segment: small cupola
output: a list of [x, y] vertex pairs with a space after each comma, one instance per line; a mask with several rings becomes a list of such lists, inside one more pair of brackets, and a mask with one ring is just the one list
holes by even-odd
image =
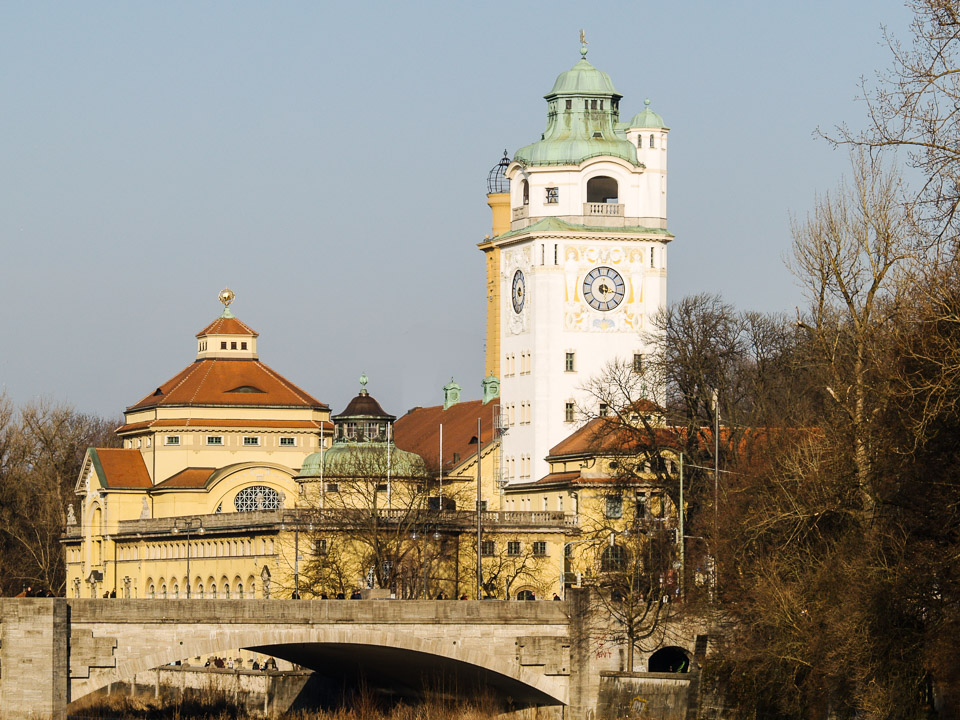
[[385, 442], [392, 437], [392, 426], [396, 417], [386, 412], [366, 389], [368, 378], [364, 373], [360, 378], [360, 393], [352, 399], [344, 410], [331, 418], [334, 423], [335, 430], [334, 443], [352, 443]]
[[460, 402], [460, 394], [462, 389], [460, 385], [456, 383], [452, 377], [451, 378], [450, 382], [443, 387], [444, 399], [443, 409], [446, 410]]
[[218, 359], [257, 360], [257, 333], [234, 316], [229, 307], [235, 298], [234, 292], [227, 287], [219, 293], [219, 299], [224, 308], [220, 316], [197, 334], [197, 360]]
[[483, 399], [483, 404], [485, 405], [499, 397], [500, 382], [498, 378], [491, 374], [482, 381]]

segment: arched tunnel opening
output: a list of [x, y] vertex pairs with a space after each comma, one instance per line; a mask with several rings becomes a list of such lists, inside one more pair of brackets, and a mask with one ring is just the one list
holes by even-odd
[[285, 660], [315, 672], [314, 682], [309, 683], [291, 709], [308, 706], [331, 710], [353, 705], [361, 699], [366, 702], [372, 700], [385, 710], [400, 704], [415, 704], [427, 701], [459, 702], [478, 701], [504, 711], [537, 706], [560, 705], [560, 701], [544, 692], [512, 677], [469, 663], [429, 653], [394, 647], [363, 644], [337, 643], [303, 643], [250, 647], [246, 649]]
[[648, 662], [648, 672], [675, 673], [685, 673], [689, 671], [689, 657], [686, 651], [680, 647], [672, 646], [668, 646], [658, 650], [651, 655]]

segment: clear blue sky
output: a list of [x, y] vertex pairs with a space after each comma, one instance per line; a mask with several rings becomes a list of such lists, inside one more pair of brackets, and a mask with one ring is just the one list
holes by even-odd
[[468, 397], [479, 397], [483, 369], [484, 265], [476, 245], [490, 230], [484, 180], [500, 155], [537, 139], [546, 122], [545, 91], [579, 58], [578, 30], [586, 29], [592, 64], [612, 75], [626, 118], [641, 109], [646, 96], [671, 128], [669, 168], [670, 300], [701, 291], [718, 292], [742, 309], [788, 310], [802, 300], [782, 262], [790, 246], [789, 217], [809, 210], [816, 191], [832, 187], [846, 167], [846, 155], [812, 136], [817, 126], [864, 122], [857, 81], [890, 64], [880, 25], [907, 40], [908, 12], [897, 0], [804, 3], [502, 2], [343, 3], [297, 2], [5, 2], [0, 10], [0, 384], [17, 403], [44, 395], [99, 414], [116, 415], [194, 360], [194, 335], [220, 312], [217, 293], [224, 285], [236, 290], [235, 314], [260, 332], [260, 358], [339, 412], [358, 388], [356, 378], [366, 370], [372, 393], [393, 413], [442, 401], [441, 386], [454, 375]]

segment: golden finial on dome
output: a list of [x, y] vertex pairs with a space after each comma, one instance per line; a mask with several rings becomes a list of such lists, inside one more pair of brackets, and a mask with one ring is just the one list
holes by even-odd
[[235, 298], [235, 293], [229, 288], [225, 288], [221, 290], [218, 297], [220, 302], [227, 308], [232, 303]]

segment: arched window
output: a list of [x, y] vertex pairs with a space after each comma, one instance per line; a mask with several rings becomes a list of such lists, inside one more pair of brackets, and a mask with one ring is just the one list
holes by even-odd
[[148, 598], [153, 599], [155, 599], [156, 595], [155, 586], [156, 585], [150, 584], [148, 590]]
[[205, 598], [204, 597], [204, 588], [203, 584], [198, 582], [197, 585], [197, 597], [201, 599]]
[[161, 587], [160, 593], [161, 595], [161, 599], [166, 599], [167, 597], [167, 588], [166, 584], [162, 584]]
[[217, 587], [215, 583], [211, 583], [210, 588], [210, 597], [213, 598], [217, 598]]
[[174, 584], [172, 591], [174, 600], [175, 599], [179, 599], [179, 586], [178, 584]]
[[522, 192], [522, 197], [523, 205], [529, 205], [529, 185], [528, 180], [524, 179], [521, 184]]
[[227, 582], [224, 586], [223, 594], [225, 599], [230, 599], [231, 595], [230, 585]]
[[237, 583], [236, 588], [236, 594], [239, 599], [243, 599], [244, 597], [244, 588], [242, 584], [241, 583]]
[[605, 548], [601, 556], [601, 572], [617, 572], [625, 569], [627, 562], [627, 552], [622, 546], [614, 545], [615, 546]]
[[587, 203], [618, 203], [618, 184], [615, 179], [607, 176], [598, 176], [588, 180], [587, 185]]
[[522, 601], [532, 601], [536, 599], [533, 591], [529, 589], [525, 589], [518, 592], [517, 596], [517, 600]]
[[235, 509], [239, 512], [264, 511], [270, 511], [280, 509], [281, 505], [280, 494], [274, 489], [264, 486], [250, 486], [239, 491], [234, 500]]
[[650, 134], [649, 137], [649, 148], [653, 149], [654, 147], [655, 149], [655, 138], [654, 134]]

